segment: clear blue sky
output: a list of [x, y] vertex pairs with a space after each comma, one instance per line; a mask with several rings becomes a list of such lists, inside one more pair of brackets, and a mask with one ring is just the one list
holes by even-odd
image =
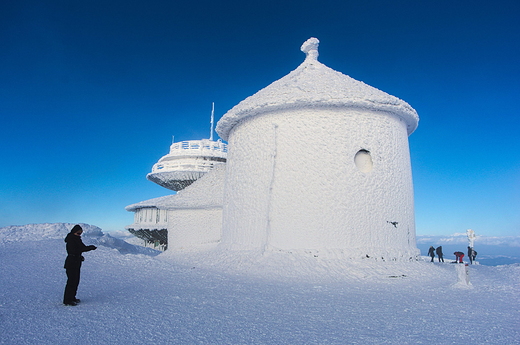
[[86, 222], [108, 231], [121, 229], [133, 221], [133, 214], [124, 210], [125, 205], [169, 194], [167, 190], [144, 178], [159, 157], [167, 153], [173, 134], [177, 140], [208, 138], [211, 102], [215, 102], [217, 119], [237, 103], [296, 68], [305, 58], [299, 47], [308, 37], [319, 37], [321, 63], [406, 101], [420, 113], [419, 128], [410, 136], [418, 234], [450, 234], [471, 228], [481, 235], [518, 235], [520, 231], [520, 121], [518, 107], [520, 96], [520, 3], [516, 1], [373, 1], [206, 1], [131, 1], [7, 0], [0, 3], [0, 226], [50, 222]]

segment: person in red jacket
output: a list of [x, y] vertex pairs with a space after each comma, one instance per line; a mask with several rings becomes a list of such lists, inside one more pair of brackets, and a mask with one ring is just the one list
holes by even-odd
[[66, 248], [68, 255], [65, 261], [64, 268], [66, 269], [67, 279], [64, 295], [63, 304], [69, 306], [75, 306], [81, 301], [75, 297], [76, 295], [80, 279], [80, 269], [84, 258], [81, 253], [96, 249], [97, 247], [93, 245], [86, 246], [82, 241], [81, 236], [83, 230], [80, 225], [75, 225], [65, 239], [66, 244]]
[[456, 261], [454, 262], [459, 263], [463, 263], [463, 261], [464, 253], [459, 251], [455, 252], [454, 253], [455, 257], [456, 255]]

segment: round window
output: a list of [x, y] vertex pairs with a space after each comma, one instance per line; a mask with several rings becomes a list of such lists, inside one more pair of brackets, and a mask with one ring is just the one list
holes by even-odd
[[355, 164], [358, 169], [362, 172], [367, 173], [373, 170], [373, 164], [371, 156], [369, 151], [362, 149], [357, 152], [354, 158]]

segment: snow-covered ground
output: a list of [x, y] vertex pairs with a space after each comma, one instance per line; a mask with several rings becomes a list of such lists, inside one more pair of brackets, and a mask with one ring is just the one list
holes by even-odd
[[456, 264], [423, 262], [397, 263], [367, 261], [342, 263], [306, 256], [282, 254], [260, 259], [230, 258], [209, 262], [211, 255], [204, 256], [186, 255], [183, 260], [130, 244], [103, 233], [96, 227], [87, 228], [82, 238], [85, 244], [97, 244], [99, 249], [85, 254], [78, 296], [82, 301], [77, 307], [66, 307], [61, 304], [66, 277], [63, 263], [66, 255], [63, 239], [73, 224], [41, 224], [16, 227], [0, 228], [0, 344], [349, 344], [520, 344], [520, 263], [498, 266], [473, 265], [468, 267], [472, 286], [457, 283]]

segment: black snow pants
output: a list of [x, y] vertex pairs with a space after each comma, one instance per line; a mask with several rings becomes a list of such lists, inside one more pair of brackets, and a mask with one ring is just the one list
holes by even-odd
[[64, 293], [64, 297], [63, 302], [65, 304], [70, 303], [75, 301], [78, 287], [80, 280], [81, 259], [78, 260], [73, 257], [70, 261], [68, 257], [65, 266], [67, 277], [67, 281]]

